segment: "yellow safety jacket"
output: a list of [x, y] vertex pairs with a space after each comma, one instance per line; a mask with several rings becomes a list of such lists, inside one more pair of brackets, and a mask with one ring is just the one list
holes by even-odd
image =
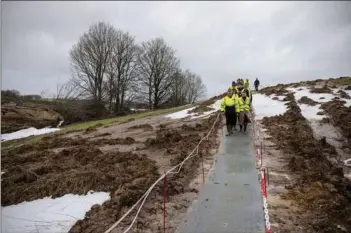
[[249, 81], [246, 81], [245, 79], [244, 83], [244, 87], [249, 88], [250, 84], [249, 86]]
[[238, 97], [237, 99], [237, 103], [239, 111], [240, 112], [246, 111], [250, 111], [250, 97], [246, 97], [245, 101], [243, 98], [244, 97]]
[[238, 93], [238, 89], [237, 86], [234, 86], [233, 88], [232, 84], [229, 88], [230, 90], [234, 90], [235, 89]]
[[237, 103], [238, 99], [238, 96], [236, 95], [234, 95], [231, 97], [226, 96], [222, 99], [220, 107], [220, 111], [228, 113], [234, 113], [239, 111]]

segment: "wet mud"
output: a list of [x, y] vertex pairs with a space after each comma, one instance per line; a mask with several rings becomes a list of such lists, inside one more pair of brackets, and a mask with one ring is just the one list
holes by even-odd
[[314, 138], [313, 131], [305, 118], [301, 115], [301, 110], [294, 99], [293, 95], [289, 94], [288, 111], [283, 115], [263, 119], [263, 123], [269, 134], [279, 150], [283, 151], [287, 171], [294, 179], [284, 187], [288, 190], [282, 197], [290, 202], [302, 213], [301, 217], [295, 216], [290, 216], [292, 224], [285, 224], [286, 221], [280, 220], [279, 216], [274, 216], [274, 221], [280, 223], [277, 232], [348, 232], [351, 227], [351, 182], [344, 177], [343, 168], [337, 163], [333, 163], [331, 159], [337, 157], [337, 153], [334, 147], [330, 145], [324, 140], [318, 140]]

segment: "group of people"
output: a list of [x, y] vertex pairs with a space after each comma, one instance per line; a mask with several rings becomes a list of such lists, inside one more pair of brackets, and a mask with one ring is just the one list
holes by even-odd
[[[224, 113], [226, 120], [227, 133], [226, 136], [228, 136], [234, 133], [234, 131], [237, 131], [236, 126], [238, 120], [240, 132], [246, 134], [247, 130], [247, 126], [250, 121], [250, 116], [252, 100], [252, 94], [250, 88], [249, 80], [238, 79], [237, 81], [233, 81], [227, 92], [226, 96], [221, 101], [220, 111]], [[256, 81], [259, 79], [256, 79], [254, 84], [257, 91], [259, 83], [256, 88]]]

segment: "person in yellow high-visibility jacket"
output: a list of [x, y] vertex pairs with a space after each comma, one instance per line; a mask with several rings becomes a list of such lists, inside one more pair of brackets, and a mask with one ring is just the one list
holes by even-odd
[[250, 110], [250, 99], [247, 95], [245, 91], [244, 90], [237, 98], [237, 103], [236, 101], [238, 108], [238, 118], [240, 127], [240, 131], [241, 133], [243, 129], [244, 134], [245, 132], [246, 134], [247, 126], [249, 119], [248, 114]]
[[250, 88], [248, 87], [244, 87], [243, 92], [247, 93], [246, 94], [246, 96], [250, 98], [250, 108], [252, 104], [252, 93]]
[[250, 86], [249, 81], [247, 78], [244, 82], [244, 86], [245, 88], [249, 88]]
[[238, 99], [238, 97], [235, 90], [233, 91], [229, 89], [226, 96], [222, 99], [220, 109], [220, 111], [224, 113], [225, 114], [226, 122], [227, 132], [226, 136], [233, 134], [233, 130], [237, 130], [235, 129], [237, 118], [237, 112], [239, 111], [237, 103]]
[[231, 86], [229, 88], [229, 90], [235, 91], [234, 90], [237, 92], [238, 92], [237, 83], [234, 81], [233, 81]]

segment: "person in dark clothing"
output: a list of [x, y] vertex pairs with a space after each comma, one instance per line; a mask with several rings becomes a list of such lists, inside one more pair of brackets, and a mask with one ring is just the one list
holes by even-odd
[[226, 136], [233, 134], [233, 130], [235, 130], [236, 123], [237, 119], [237, 114], [236, 114], [238, 109], [236, 107], [237, 98], [235, 94], [234, 95], [232, 90], [228, 90], [227, 95], [223, 98], [221, 102], [220, 111], [225, 113], [226, 123], [227, 128], [227, 132]]
[[254, 83], [255, 89], [257, 92], [258, 90], [258, 86], [259, 88], [260, 83], [257, 77]]

